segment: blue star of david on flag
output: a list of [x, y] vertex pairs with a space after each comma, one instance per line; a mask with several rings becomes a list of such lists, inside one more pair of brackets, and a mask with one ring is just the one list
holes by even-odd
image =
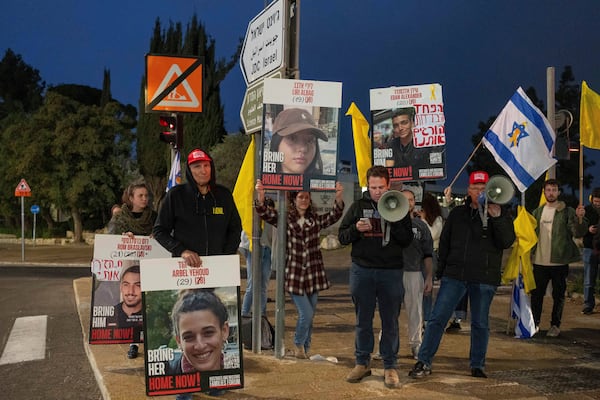
[[529, 136], [529, 134], [526, 130], [526, 123], [524, 122], [520, 124], [515, 121], [513, 124], [512, 131], [507, 135], [511, 138], [510, 143], [510, 147], [518, 147], [520, 140]]

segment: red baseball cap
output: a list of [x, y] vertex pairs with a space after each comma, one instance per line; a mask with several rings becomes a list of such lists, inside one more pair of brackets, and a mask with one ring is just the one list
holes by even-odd
[[201, 161], [207, 161], [211, 162], [212, 160], [203, 150], [199, 149], [194, 149], [189, 153], [187, 161], [188, 165], [190, 165], [193, 163]]
[[469, 184], [483, 183], [487, 183], [489, 179], [488, 173], [484, 171], [475, 171], [470, 174], [469, 180]]

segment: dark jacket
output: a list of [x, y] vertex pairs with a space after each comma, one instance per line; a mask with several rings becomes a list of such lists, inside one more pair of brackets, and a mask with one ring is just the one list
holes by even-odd
[[[377, 203], [372, 200], [367, 190], [361, 199], [354, 202], [347, 211], [340, 225], [338, 236], [341, 243], [345, 245], [352, 244], [351, 257], [353, 262], [363, 267], [372, 268], [403, 269], [403, 248], [409, 245], [413, 240], [412, 223], [408, 214], [401, 220], [390, 224], [391, 228], [390, 240], [387, 245], [383, 246], [383, 240], [382, 221], [377, 210]], [[371, 232], [361, 233], [356, 227], [356, 223], [361, 218], [369, 218], [373, 228]]]
[[[579, 249], [573, 240], [573, 237], [583, 237], [587, 228], [587, 219], [582, 220], [582, 224], [578, 224], [578, 219], [575, 211], [572, 207], [568, 207], [564, 201], [558, 201], [552, 225], [552, 245], [550, 259], [551, 263], [562, 264], [567, 264], [581, 260], [581, 255]], [[543, 205], [533, 210], [532, 215], [536, 218], [537, 224], [535, 231], [539, 239], [540, 222], [543, 210], [545, 206]], [[535, 260], [537, 245], [531, 250], [532, 260]]]
[[475, 283], [480, 283], [498, 286], [500, 284], [503, 250], [509, 248], [516, 239], [512, 219], [507, 210], [503, 208], [500, 217], [488, 217], [488, 225], [485, 235], [478, 209], [472, 208], [470, 198], [468, 198], [466, 204], [454, 208], [450, 213], [442, 230], [440, 240], [438, 269], [436, 273], [438, 277], [444, 276], [458, 280]]
[[597, 233], [596, 235], [596, 239], [594, 239], [594, 234], [590, 233], [588, 227], [593, 225], [597, 225], [600, 221], [599, 214], [599, 210], [591, 204], [585, 207], [585, 216], [584, 220], [586, 221], [586, 232], [583, 238], [583, 248], [593, 249], [597, 247], [598, 240], [599, 238]]
[[184, 250], [193, 250], [201, 256], [236, 254], [239, 246], [242, 227], [240, 217], [231, 192], [223, 186], [216, 183], [214, 165], [211, 160], [211, 168], [212, 174], [209, 192], [205, 195], [201, 194], [193, 177], [190, 168], [186, 165], [186, 183], [175, 186], [167, 193], [160, 208], [153, 232], [154, 238], [175, 257], [179, 257]]

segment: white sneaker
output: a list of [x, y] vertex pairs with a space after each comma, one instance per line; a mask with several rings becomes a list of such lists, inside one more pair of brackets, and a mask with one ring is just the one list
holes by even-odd
[[553, 325], [552, 325], [548, 332], [546, 336], [549, 337], [558, 337], [560, 333], [560, 329], [557, 326]]
[[411, 348], [411, 353], [414, 359], [417, 360], [418, 360], [418, 356], [420, 348], [420, 345], [416, 345]]

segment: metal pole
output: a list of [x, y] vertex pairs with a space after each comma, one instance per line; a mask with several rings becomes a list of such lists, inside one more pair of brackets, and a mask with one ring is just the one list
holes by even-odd
[[[253, 353], [261, 353], [262, 332], [261, 327], [262, 323], [261, 319], [262, 313], [261, 285], [262, 281], [262, 249], [260, 244], [261, 228], [260, 220], [255, 210], [253, 210], [252, 245], [251, 259], [253, 261], [251, 266], [252, 272], [252, 348]], [[259, 175], [261, 155], [259, 150], [262, 141], [260, 132], [255, 134], [255, 175], [255, 182]]]
[[37, 213], [34, 213], [33, 216], [33, 233], [32, 237], [33, 243], [33, 247], [35, 247], [36, 243], [36, 219]]
[[[555, 113], [555, 67], [547, 67], [546, 75], [547, 81], [547, 117], [550, 124], [554, 132], [556, 128]], [[548, 176], [551, 180], [556, 178], [556, 163], [548, 171]], [[555, 153], [555, 145], [552, 149], [552, 157]]]
[[285, 290], [284, 286], [285, 278], [285, 257], [287, 234], [287, 197], [284, 191], [278, 189], [278, 203], [277, 240], [275, 252], [276, 256], [276, 296], [275, 341], [274, 345], [275, 357], [280, 359], [284, 357], [285, 351], [283, 340], [285, 327]]
[[24, 208], [24, 196], [20, 196], [21, 198], [21, 249], [22, 261], [25, 261], [25, 239], [24, 220], [25, 215]]
[[[278, 190], [278, 214], [277, 245], [275, 250], [276, 258], [276, 304], [275, 327], [275, 356], [278, 358], [283, 358], [285, 354], [285, 350], [283, 342], [285, 323], [285, 304], [284, 273], [286, 258], [285, 250], [287, 227], [287, 197], [283, 191]], [[284, 15], [285, 20], [284, 29], [284, 36], [287, 40], [289, 52], [285, 53], [284, 63], [287, 68], [286, 78], [290, 78], [299, 79], [299, 46], [300, 0], [285, 0]]]

